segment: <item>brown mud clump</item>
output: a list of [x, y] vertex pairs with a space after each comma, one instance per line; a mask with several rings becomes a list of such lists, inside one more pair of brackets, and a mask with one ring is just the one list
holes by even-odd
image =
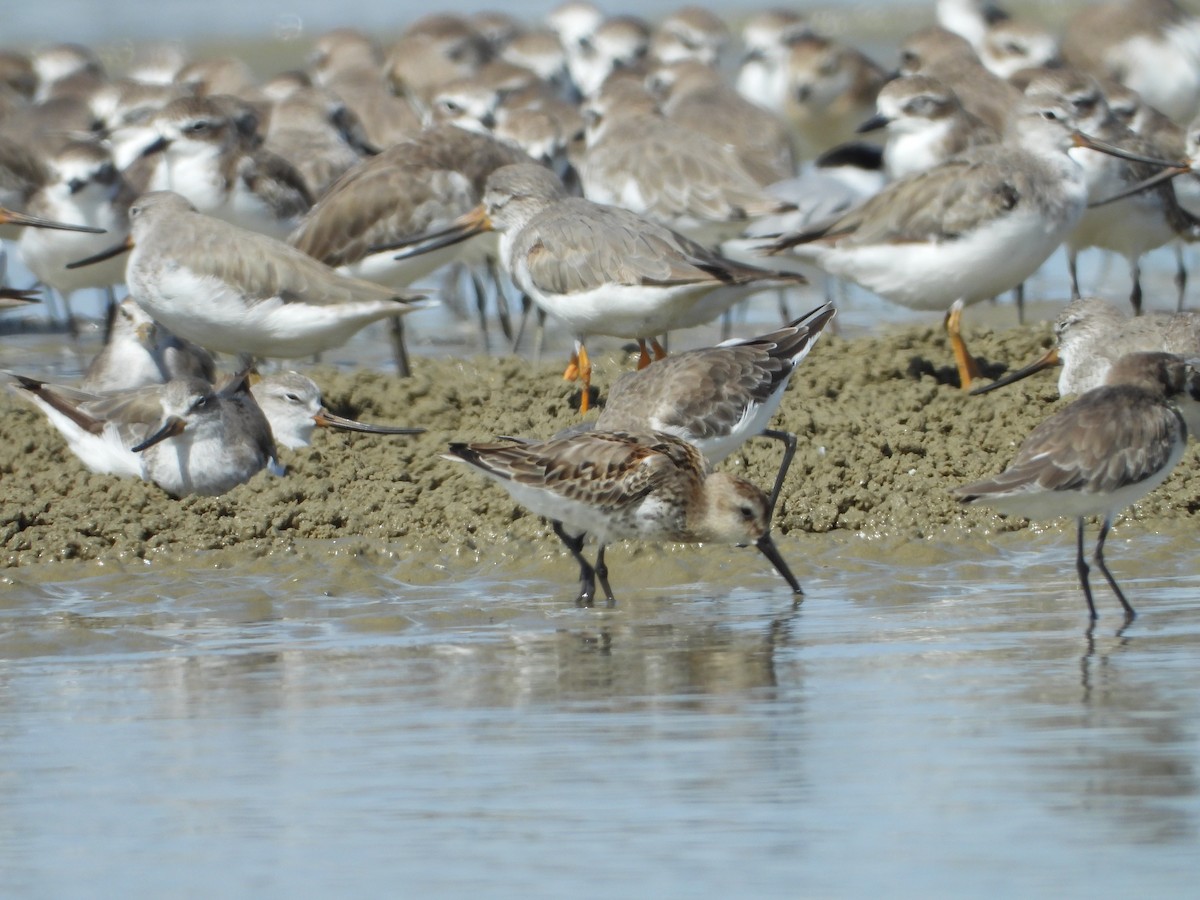
[[[289, 472], [281, 478], [264, 473], [221, 497], [172, 499], [153, 484], [88, 473], [67, 449], [64, 441], [34, 408], [6, 392], [0, 399], [0, 557], [7, 566], [66, 559], [178, 558], [201, 550], [236, 547], [255, 552], [282, 550], [302, 541], [349, 538], [450, 556], [467, 549], [487, 556], [492, 545], [553, 540], [545, 523], [519, 509], [502, 489], [439, 456], [450, 441], [484, 440], [500, 434], [546, 437], [578, 421], [578, 390], [562, 381], [554, 364], [534, 366], [524, 359], [475, 357], [468, 360], [417, 358], [410, 380], [378, 372], [342, 372], [320, 367], [310, 370], [332, 411], [370, 422], [424, 426], [428, 433], [413, 437], [382, 437], [319, 431], [312, 447], [279, 453]], [[952, 384], [951, 355], [942, 331], [929, 328], [849, 341], [825, 335], [795, 375], [774, 425], [799, 435], [799, 446], [775, 520], [775, 533], [844, 531], [869, 537], [963, 536], [1024, 527], [1023, 519], [1002, 519], [986, 509], [962, 510], [947, 489], [1000, 471], [1032, 428], [1061, 405], [1051, 373], [987, 395], [971, 398]], [[1167, 528], [1189, 528], [1191, 512], [1200, 507], [1200, 479], [1191, 450], [1169, 481], [1128, 514]], [[995, 372], [1033, 359], [1050, 344], [1049, 329], [1044, 325], [972, 335], [972, 348]], [[721, 464], [769, 489], [778, 460], [779, 444], [756, 439]], [[627, 367], [624, 359], [601, 356], [596, 362], [600, 404], [608, 383]]]

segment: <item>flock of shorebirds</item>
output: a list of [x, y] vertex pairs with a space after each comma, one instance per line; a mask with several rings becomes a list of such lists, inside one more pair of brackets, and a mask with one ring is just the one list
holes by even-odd
[[[1082, 395], [1034, 430], [1004, 473], [954, 492], [1016, 515], [1077, 518], [1079, 580], [1095, 618], [1082, 525], [1092, 515], [1102, 520], [1093, 558], [1130, 619], [1134, 612], [1104, 562], [1103, 545], [1115, 515], [1167, 478], [1200, 415], [1200, 325], [1192, 313], [1142, 315], [1141, 257], [1168, 244], [1178, 250], [1178, 307], [1188, 278], [1179, 246], [1200, 237], [1200, 121], [1200, 21], [1170, 0], [1128, 0], [1085, 7], [1060, 35], [975, 0], [937, 0], [936, 25], [908, 35], [887, 68], [785, 8], [746, 16], [735, 66], [730, 26], [707, 10], [686, 6], [655, 24], [569, 0], [535, 26], [501, 12], [422, 18], [383, 51], [369, 36], [345, 28], [320, 36], [305, 67], [261, 80], [238, 58], [190, 60], [176, 44], [148, 47], [120, 78], [109, 75], [94, 52], [75, 44], [0, 53], [0, 233], [39, 283], [0, 289], [5, 307], [33, 303], [39, 290], [59, 295], [67, 324], [74, 291], [126, 285], [129, 297], [110, 306], [107, 343], [76, 388], [10, 374], [11, 388], [41, 408], [89, 469], [152, 480], [173, 495], [222, 493], [275, 463], [275, 443], [303, 447], [318, 424], [385, 434], [420, 431], [343, 420], [322, 407], [318, 386], [296, 372], [258, 378], [256, 360], [306, 358], [342, 344], [370, 322], [388, 320], [400, 374], [411, 369], [402, 318], [438, 301], [412, 285], [447, 271], [443, 292], [473, 299], [486, 347], [492, 305], [508, 338], [520, 342], [529, 314], [567, 330], [576, 342], [565, 376], [580, 380], [582, 412], [594, 402], [586, 340], [601, 334], [639, 342], [639, 367], [613, 383], [599, 416], [550, 439], [450, 444], [445, 458], [473, 466], [550, 522], [580, 567], [580, 602], [613, 598], [603, 550], [622, 538], [756, 544], [798, 595], [802, 590], [770, 537], [770, 521], [797, 438], [768, 428], [793, 372], [835, 315], [829, 302], [763, 336], [667, 356], [661, 337], [719, 317], [751, 292], [800, 284], [809, 265], [911, 308], [943, 311], [964, 389], [980, 376], [958, 330], [963, 306], [1021, 286], [1061, 246], [1066, 246], [1073, 299], [1056, 323], [1057, 351], [990, 388], [1061, 361], [1060, 393]], [[1134, 319], [1080, 293], [1075, 257], [1093, 246], [1128, 259]], [[771, 493], [712, 468], [751, 436], [778, 437], [785, 453]], [[218, 377], [212, 353], [237, 357], [238, 374]], [[593, 563], [582, 552], [588, 534], [600, 544]]]

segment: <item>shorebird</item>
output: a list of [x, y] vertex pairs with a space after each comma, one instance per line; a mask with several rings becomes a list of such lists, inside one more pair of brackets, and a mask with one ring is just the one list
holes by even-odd
[[19, 392], [40, 408], [67, 441], [69, 448], [91, 472], [136, 477], [155, 482], [172, 496], [223, 494], [268, 466], [278, 471], [270, 425], [250, 394], [245, 374], [234, 377], [219, 389], [203, 379], [186, 378], [129, 391], [98, 395], [15, 375]]
[[1008, 130], [1010, 114], [1020, 105], [1021, 91], [1004, 79], [997, 76], [984, 67], [971, 45], [958, 35], [941, 28], [928, 28], [907, 37], [900, 48], [898, 72], [902, 75], [928, 75], [953, 88], [964, 108], [1003, 135]]
[[50, 178], [30, 199], [25, 209], [39, 217], [61, 221], [78, 222], [93, 228], [89, 232], [55, 229], [24, 229], [17, 244], [23, 261], [40, 282], [54, 289], [62, 298], [66, 322], [74, 335], [75, 327], [69, 300], [76, 291], [88, 288], [110, 288], [125, 281], [124, 260], [115, 260], [104, 265], [81, 270], [66, 268], [71, 261], [94, 254], [127, 233], [127, 207], [132, 199], [107, 150], [101, 144], [90, 142], [72, 142], [45, 161]]
[[[1141, 313], [1142, 297], [1139, 260], [1146, 253], [1174, 240], [1179, 234], [1189, 231], [1196, 221], [1179, 206], [1172, 188], [1164, 184], [1113, 203], [1113, 199], [1158, 170], [1154, 167], [1087, 148], [1077, 148], [1071, 155], [1081, 164], [1088, 189], [1089, 206], [1065, 240], [1073, 297], [1080, 297], [1077, 272], [1078, 252], [1090, 247], [1106, 249], [1126, 257], [1131, 275], [1130, 301], [1136, 315]], [[1100, 140], [1107, 147], [1151, 157], [1160, 150], [1122, 126], [1110, 112], [1099, 83], [1085, 73], [1068, 69], [1048, 69], [1031, 79], [1026, 91], [1055, 97], [1070, 111], [1072, 127]]]
[[600, 431], [651, 431], [669, 434], [695, 445], [709, 464], [717, 465], [750, 438], [760, 435], [784, 442], [785, 450], [769, 502], [773, 512], [796, 447], [796, 435], [768, 427], [782, 401], [792, 374], [810, 351], [836, 311], [832, 303], [823, 304], [779, 330], [756, 337], [675, 354], [637, 371], [625, 373], [614, 382], [593, 428]]
[[1087, 5], [1068, 21], [1063, 42], [1063, 57], [1069, 63], [1100, 77], [1112, 78], [1137, 91], [1147, 103], [1181, 123], [1188, 121], [1200, 111], [1200, 20], [1172, 0], [1120, 0], [1111, 3]]
[[952, 490], [962, 503], [983, 503], [1003, 513], [1038, 519], [1071, 516], [1077, 520], [1077, 569], [1091, 618], [1097, 618], [1089, 581], [1089, 566], [1084, 557], [1084, 519], [1099, 515], [1100, 528], [1093, 559], [1124, 608], [1127, 621], [1136, 615], [1104, 562], [1103, 545], [1116, 515], [1163, 483], [1183, 455], [1189, 430], [1179, 406], [1200, 409], [1200, 361], [1162, 353], [1134, 353], [1119, 359], [1109, 372], [1105, 386], [1090, 391], [1039, 425], [1023, 442], [1009, 467], [996, 477]]
[[382, 149], [420, 133], [422, 123], [419, 111], [407, 97], [395, 95], [385, 82], [381, 67], [381, 55], [374, 43], [367, 35], [351, 29], [341, 28], [322, 34], [315, 42], [308, 68], [316, 85], [331, 91], [344, 101], [363, 125], [367, 139], [372, 146]]
[[864, 133], [886, 128], [887, 142], [883, 151], [884, 167], [889, 179], [896, 180], [926, 171], [971, 148], [1000, 142], [1000, 134], [980, 119], [965, 110], [952, 88], [928, 75], [899, 76], [884, 86], [877, 95], [877, 113], [859, 125], [856, 131]]
[[650, 93], [639, 83], [623, 81], [609, 84], [589, 105], [590, 124], [587, 129], [587, 150], [578, 170], [585, 197], [595, 202], [619, 206], [664, 224], [703, 244], [713, 245], [739, 234], [755, 217], [783, 212], [789, 206], [769, 194], [744, 165], [733, 142], [722, 142], [664, 116]]
[[[288, 239], [290, 244], [341, 273], [395, 289], [405, 287], [453, 261], [483, 264], [496, 253], [496, 241], [483, 238], [468, 252], [431, 253], [398, 260], [395, 253], [375, 249], [415, 235], [444, 228], [480, 203], [487, 177], [500, 166], [531, 161], [521, 150], [486, 135], [444, 125], [430, 128], [412, 140], [391, 147], [352, 168], [327, 191]], [[396, 362], [401, 374], [407, 374], [408, 364], [401, 331], [395, 333]], [[481, 284], [476, 290], [482, 331], [486, 335], [484, 313], [485, 293]]]
[[990, 298], [1021, 283], [1047, 259], [1082, 215], [1087, 195], [1083, 172], [1067, 152], [1084, 137], [1066, 127], [1071, 112], [1052, 96], [1027, 96], [1015, 117], [1008, 142], [975, 148], [929, 171], [894, 182], [852, 212], [820, 228], [784, 236], [764, 248], [773, 254], [795, 247], [797, 254], [832, 274], [849, 279], [892, 301], [916, 309], [952, 309], [947, 322], [964, 390], [978, 372], [958, 333], [959, 305]]
[[153, 192], [140, 196], [130, 208], [131, 233], [125, 242], [92, 258], [78, 261], [74, 266], [87, 265], [132, 248], [126, 271], [131, 295], [155, 319], [177, 335], [210, 350], [257, 357], [305, 357], [339, 346], [370, 322], [401, 315], [422, 307], [419, 296], [401, 294], [369, 282], [344, 277], [302, 252], [266, 236], [202, 214], [184, 198], [172, 192]]
[[935, 7], [936, 22], [939, 27], [958, 35], [967, 41], [972, 47], [977, 49], [981, 47], [989, 30], [996, 25], [1010, 20], [1009, 13], [989, 0], [937, 0]]
[[1109, 303], [1099, 298], [1084, 297], [1074, 300], [1065, 307], [1054, 322], [1055, 345], [1034, 362], [972, 392], [976, 394], [986, 393], [1016, 382], [1045, 369], [1061, 365], [1058, 386], [1059, 396], [1078, 395], [1103, 385], [1110, 369], [1117, 360], [1130, 353], [1156, 351], [1172, 353], [1187, 358], [1200, 357], [1200, 312], [1184, 311], [1175, 314], [1151, 313], [1130, 319]]
[[[605, 561], [605, 545], [617, 539], [754, 544], [771, 562], [797, 595], [803, 592], [769, 536], [770, 510], [767, 496], [750, 482], [719, 472], [709, 472], [701, 453], [692, 445], [669, 435], [590, 431], [544, 441], [512, 441], [501, 443], [452, 443], [443, 458], [469, 464], [505, 488], [520, 505], [547, 519], [581, 568], [578, 605], [590, 605], [596, 595], [597, 579], [609, 605], [615, 604]], [[585, 536], [593, 535], [600, 545], [594, 566], [582, 556]]]
[[82, 390], [94, 393], [132, 390], [181, 378], [193, 377], [212, 382], [215, 376], [215, 366], [211, 355], [205, 350], [179, 338], [157, 323], [131, 298], [126, 298], [114, 310], [106, 343], [90, 364], [80, 384]]
[[1002, 79], [1011, 79], [1022, 70], [1059, 64], [1059, 48], [1057, 38], [1044, 28], [1034, 23], [1009, 19], [998, 23], [988, 29], [982, 45], [977, 49], [980, 59], [986, 69]]
[[173, 191], [186, 197], [198, 210], [244, 228], [283, 239], [313, 203], [303, 179], [294, 167], [281, 157], [257, 146], [256, 123], [248, 121], [239, 108], [218, 98], [186, 96], [175, 100], [163, 107], [152, 119], [160, 138], [145, 149], [143, 159], [149, 176], [129, 176], [136, 189], [147, 191]]
[[267, 376], [252, 382], [250, 390], [269, 422], [276, 443], [290, 449], [308, 446], [317, 427], [384, 435], [412, 435], [424, 433], [425, 428], [392, 426], [363, 423], [334, 414], [323, 405], [320, 388], [311, 379], [294, 371]]
[[650, 28], [642, 19], [629, 15], [604, 18], [587, 34], [572, 42], [564, 40], [568, 69], [573, 83], [583, 97], [593, 97], [612, 73], [618, 70], [627, 70], [639, 65], [647, 54], [650, 37]]
[[568, 196], [558, 178], [543, 166], [527, 164], [499, 168], [489, 177], [482, 204], [444, 232], [427, 236], [427, 247], [437, 248], [489, 229], [500, 233], [499, 259], [517, 286], [547, 313], [563, 322], [575, 336], [575, 352], [563, 377], [582, 381], [581, 412], [588, 410], [591, 368], [584, 345], [587, 336], [599, 334], [637, 339], [643, 343], [642, 364], [649, 362], [644, 342], [671, 330], [704, 295], [720, 287], [768, 282], [804, 282], [803, 276], [746, 266], [720, 256], [664, 226], [623, 209]]
[[728, 84], [717, 70], [693, 61], [685, 61], [653, 69], [648, 81], [668, 120], [735, 148], [739, 162], [757, 184], [768, 185], [793, 176], [796, 162], [789, 132], [782, 118], [747, 99]]
[[327, 90], [315, 88], [299, 88], [274, 104], [265, 136], [264, 147], [292, 164], [303, 180], [310, 197], [319, 199], [339, 177], [366, 157], [380, 152], [367, 139], [361, 121], [341, 99]]
[[667, 65], [692, 60], [707, 67], [718, 67], [730, 37], [728, 26], [718, 15], [700, 6], [692, 5], [678, 8], [663, 18], [654, 29], [648, 49], [648, 56], [656, 62]]
[[796, 38], [790, 44], [786, 65], [787, 99], [783, 114], [799, 132], [804, 152], [816, 154], [853, 138], [854, 128], [872, 113], [878, 92], [889, 78], [885, 70], [858, 50], [825, 37], [810, 34]]
[[781, 115], [786, 105], [787, 83], [786, 60], [791, 43], [812, 33], [808, 23], [800, 13], [788, 9], [774, 8], [751, 14], [744, 22], [741, 33], [744, 54], [739, 64], [735, 84], [738, 92], [759, 106]]

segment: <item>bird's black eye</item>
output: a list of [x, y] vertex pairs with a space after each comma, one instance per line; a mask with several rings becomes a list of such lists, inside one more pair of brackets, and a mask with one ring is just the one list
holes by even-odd
[[1051, 110], [1043, 110], [1040, 115], [1045, 119], [1052, 121], [1058, 121], [1060, 117], [1055, 111]]
[[299, 403], [301, 402], [301, 398], [297, 394], [292, 392], [285, 393], [285, 399], [290, 402]]
[[200, 120], [187, 124], [183, 129], [185, 133], [196, 135], [206, 133], [211, 127], [211, 123], [206, 120]]
[[752, 506], [746, 505], [739, 506], [739, 513], [744, 520], [749, 521], [753, 521], [755, 517], [755, 510]]

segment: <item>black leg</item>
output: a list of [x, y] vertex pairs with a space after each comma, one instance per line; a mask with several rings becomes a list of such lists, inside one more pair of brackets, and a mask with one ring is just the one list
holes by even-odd
[[514, 341], [514, 335], [507, 293], [504, 289], [504, 282], [497, 261], [494, 257], [488, 256], [487, 261], [487, 270], [489, 279], [495, 292], [497, 313], [502, 332], [507, 340], [511, 343]]
[[1025, 283], [1022, 282], [1013, 289], [1013, 296], [1017, 311], [1019, 325], [1025, 324]]
[[1096, 619], [1097, 616], [1088, 579], [1089, 567], [1084, 558], [1083, 550], [1084, 546], [1084, 520], [1081, 516], [1077, 521], [1077, 558], [1076, 565], [1089, 610], [1091, 619]]
[[1180, 241], [1175, 241], [1176, 271], [1174, 281], [1177, 291], [1177, 311], [1182, 311], [1185, 307], [1188, 273], [1184, 257], [1183, 246]]
[[608, 568], [605, 559], [605, 545], [601, 544], [598, 551], [594, 568], [595, 574], [605, 594], [607, 607], [611, 608], [614, 607], [616, 602], [611, 589], [608, 578]]
[[469, 270], [469, 276], [475, 296], [475, 301], [478, 323], [480, 332], [482, 349], [485, 354], [490, 354], [491, 348], [487, 317], [487, 287], [477, 267], [471, 266]]
[[784, 452], [773, 488], [769, 496], [769, 521], [773, 517], [777, 502], [797, 447], [797, 439], [794, 433], [780, 430], [767, 429], [762, 432], [760, 436], [782, 441], [785, 446]]
[[1073, 251], [1068, 250], [1068, 263], [1071, 288], [1071, 300], [1080, 299], [1081, 296], [1078, 283], [1077, 270], [1077, 254]]
[[389, 321], [393, 349], [393, 353], [398, 375], [402, 377], [408, 377], [412, 375], [405, 340], [405, 328], [400, 316], [394, 316]]
[[1130, 301], [1136, 317], [1142, 315], [1142, 302], [1143, 296], [1140, 281], [1140, 261], [1135, 259], [1131, 264], [1132, 287]]
[[571, 536], [566, 533], [561, 522], [552, 521], [552, 527], [555, 533], [568, 549], [580, 566], [580, 591], [575, 603], [580, 606], [590, 606], [595, 595], [595, 586], [596, 570], [587, 562], [582, 553], [585, 535]]
[[1099, 536], [1094, 555], [1094, 559], [1107, 581], [1109, 585], [1125, 609], [1126, 622], [1130, 621], [1136, 617], [1136, 613], [1129, 603], [1106, 566], [1103, 556], [1103, 546], [1111, 526], [1110, 518], [1106, 517], [1101, 521]]

